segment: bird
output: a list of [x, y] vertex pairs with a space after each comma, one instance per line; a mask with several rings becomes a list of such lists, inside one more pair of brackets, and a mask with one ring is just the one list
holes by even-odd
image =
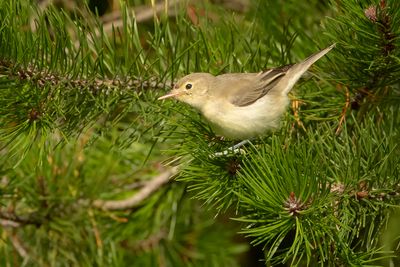
[[228, 73], [215, 76], [209, 73], [192, 73], [178, 80], [171, 91], [167, 94], [158, 98], [160, 100], [170, 98], [174, 98], [191, 106], [199, 111], [206, 119], [215, 133], [229, 139], [242, 140], [260, 136], [271, 130], [279, 128], [281, 118], [290, 102], [288, 94], [299, 79], [309, 68], [313, 64], [336, 46], [334, 44], [314, 54], [299, 63], [269, 69], [255, 73]]

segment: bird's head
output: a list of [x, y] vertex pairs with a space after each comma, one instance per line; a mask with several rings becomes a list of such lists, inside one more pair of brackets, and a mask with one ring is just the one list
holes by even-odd
[[211, 82], [216, 77], [208, 73], [194, 73], [186, 76], [182, 78], [175, 84], [173, 88], [168, 94], [158, 98], [160, 100], [168, 98], [173, 97], [180, 101], [184, 102], [196, 108], [200, 109], [209, 98], [209, 91]]

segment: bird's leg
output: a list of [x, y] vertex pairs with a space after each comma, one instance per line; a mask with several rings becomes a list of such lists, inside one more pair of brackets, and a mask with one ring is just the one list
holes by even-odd
[[230, 149], [234, 150], [238, 149], [244, 145], [250, 142], [250, 141], [251, 140], [247, 139], [245, 140], [244, 140], [235, 145], [228, 149]]
[[246, 139], [233, 146], [232, 146], [225, 150], [221, 152], [217, 152], [209, 156], [212, 157], [218, 157], [228, 155], [229, 153], [233, 154], [242, 153], [243, 151], [243, 150], [239, 148], [246, 144], [250, 142], [250, 140], [248, 139]]

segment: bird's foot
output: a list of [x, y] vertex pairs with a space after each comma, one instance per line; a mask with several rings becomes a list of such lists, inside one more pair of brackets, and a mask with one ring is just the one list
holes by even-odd
[[244, 150], [240, 148], [251, 141], [247, 139], [246, 139], [231, 147], [221, 152], [217, 152], [209, 156], [212, 157], [218, 157], [225, 156], [229, 154], [244, 154]]

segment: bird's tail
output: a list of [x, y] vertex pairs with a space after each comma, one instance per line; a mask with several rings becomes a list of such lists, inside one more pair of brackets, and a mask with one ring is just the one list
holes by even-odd
[[310, 56], [303, 61], [299, 63], [292, 65], [285, 75], [279, 82], [271, 92], [274, 91], [283, 95], [285, 95], [290, 92], [290, 91], [294, 85], [299, 79], [308, 69], [309, 67], [335, 47], [336, 44], [332, 44], [332, 45]]

